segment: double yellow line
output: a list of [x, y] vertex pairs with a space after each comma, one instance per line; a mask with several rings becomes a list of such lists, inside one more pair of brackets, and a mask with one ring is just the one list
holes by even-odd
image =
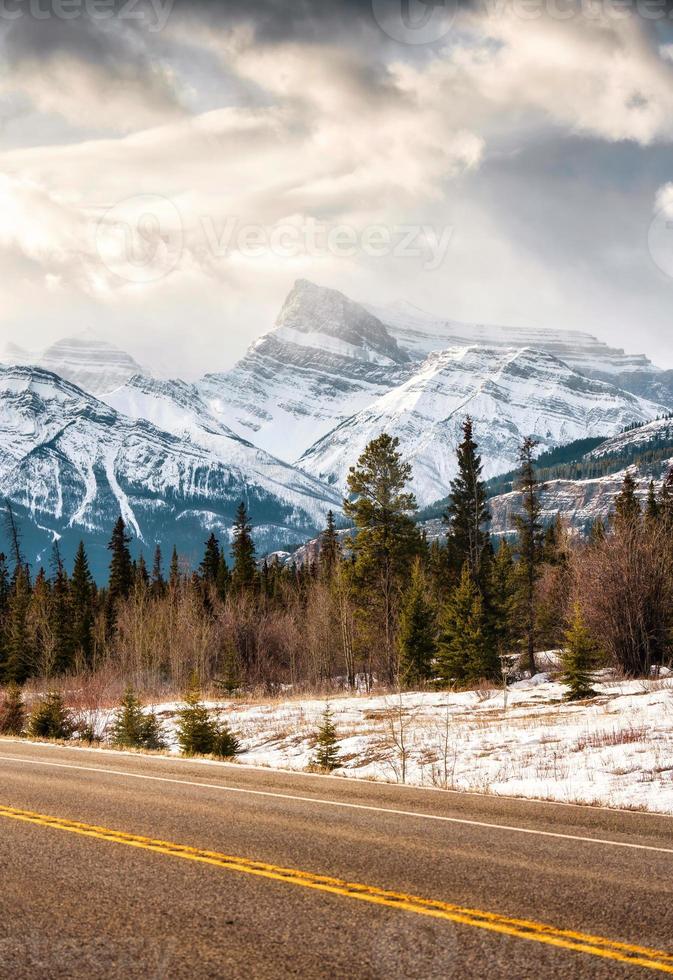
[[618, 942], [596, 936], [558, 928], [533, 921], [502, 916], [497, 914], [383, 889], [299, 870], [282, 867], [88, 824], [0, 805], [0, 817], [68, 832], [91, 838], [117, 843], [166, 855], [282, 882], [357, 900], [444, 920], [468, 926], [654, 970], [673, 975], [673, 955], [656, 949]]

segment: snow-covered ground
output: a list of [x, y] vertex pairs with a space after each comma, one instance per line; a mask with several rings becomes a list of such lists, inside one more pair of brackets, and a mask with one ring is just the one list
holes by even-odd
[[[331, 698], [330, 705], [338, 732], [343, 776], [480, 792], [673, 813], [673, 676], [651, 681], [619, 681], [605, 676], [595, 686], [600, 695], [590, 702], [575, 704], [563, 701], [564, 687], [543, 674], [509, 687], [506, 699], [502, 690], [481, 690], [465, 692], [410, 693], [399, 696], [357, 695]], [[231, 701], [212, 703], [239, 736], [242, 748], [240, 763], [296, 770], [307, 770], [315, 750], [315, 734], [325, 707], [325, 700], [280, 700], [261, 702]], [[179, 705], [170, 703], [155, 706], [175, 752], [175, 716]]]

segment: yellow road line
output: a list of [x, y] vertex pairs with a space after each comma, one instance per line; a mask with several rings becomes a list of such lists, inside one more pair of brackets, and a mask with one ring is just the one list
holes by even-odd
[[388, 890], [294, 869], [290, 869], [216, 852], [150, 838], [121, 831], [0, 805], [0, 817], [61, 830], [87, 837], [118, 843], [200, 863], [283, 882], [366, 902], [445, 920], [464, 925], [667, 973], [673, 974], [673, 955], [659, 950], [615, 941], [601, 937], [563, 929], [530, 920], [507, 917], [493, 913]]

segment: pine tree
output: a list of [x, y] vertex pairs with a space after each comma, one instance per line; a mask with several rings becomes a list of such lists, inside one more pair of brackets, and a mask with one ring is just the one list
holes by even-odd
[[217, 580], [221, 557], [221, 551], [219, 542], [214, 533], [211, 533], [207, 541], [203, 559], [200, 565], [200, 573], [203, 580], [206, 584], [215, 585]]
[[197, 755], [214, 755], [220, 758], [233, 758], [240, 750], [239, 741], [225, 722], [219, 722], [212, 717], [206, 706], [202, 702], [198, 682], [194, 679], [184, 697], [184, 706], [178, 716], [178, 742], [183, 753], [188, 756]]
[[524, 440], [519, 453], [520, 468], [517, 486], [522, 496], [523, 514], [516, 516], [515, 521], [517, 529], [517, 549], [519, 556], [519, 571], [521, 579], [521, 592], [523, 615], [523, 623], [529, 671], [532, 677], [536, 670], [534, 651], [535, 627], [535, 588], [542, 557], [542, 527], [540, 517], [540, 506], [537, 490], [537, 482], [534, 469], [534, 452], [537, 445], [536, 441], [528, 437]]
[[654, 481], [650, 480], [648, 490], [648, 494], [645, 511], [645, 518], [648, 524], [652, 525], [657, 523], [660, 515], [660, 511], [659, 502], [656, 495]]
[[217, 730], [217, 726], [206, 706], [201, 702], [201, 694], [198, 682], [194, 679], [183, 697], [184, 705], [178, 715], [178, 742], [184, 755], [207, 755], [213, 752]]
[[51, 607], [50, 624], [53, 637], [55, 653], [55, 668], [57, 672], [64, 673], [73, 668], [74, 662], [73, 615], [70, 586], [57, 543], [55, 542], [52, 562], [53, 570], [53, 584], [51, 594]]
[[463, 567], [460, 583], [444, 609], [440, 622], [440, 634], [437, 658], [437, 673], [444, 684], [449, 685], [457, 681], [462, 683], [488, 678], [495, 678], [499, 675], [500, 667], [496, 649], [489, 634], [483, 599], [466, 563]]
[[115, 524], [108, 548], [112, 555], [109, 573], [108, 586], [108, 596], [112, 603], [128, 597], [133, 585], [133, 568], [129, 546], [131, 538], [126, 531], [126, 527], [121, 515]]
[[565, 648], [562, 660], [563, 671], [561, 679], [569, 688], [567, 697], [571, 700], [579, 700], [590, 697], [596, 694], [591, 685], [591, 669], [595, 661], [596, 653], [595, 645], [585, 625], [579, 605], [575, 604], [571, 623], [565, 637]]
[[330, 509], [327, 516], [327, 521], [326, 528], [321, 536], [320, 545], [319, 563], [321, 575], [325, 581], [331, 581], [337, 562], [341, 555], [341, 551], [333, 513]]
[[6, 634], [6, 656], [5, 679], [21, 684], [30, 676], [34, 662], [34, 650], [31, 645], [31, 639], [28, 619], [32, 595], [31, 584], [27, 569], [24, 565], [19, 565], [16, 570], [9, 600]]
[[231, 579], [232, 590], [236, 593], [249, 590], [256, 586], [258, 578], [254, 542], [252, 536], [252, 527], [248, 520], [247, 510], [244, 501], [238, 507], [233, 528], [232, 553], [234, 563]]
[[157, 598], [163, 596], [165, 592], [166, 583], [163, 574], [163, 563], [161, 547], [157, 542], [154, 553], [151, 580], [151, 589], [153, 596]]
[[449, 503], [443, 519], [447, 523], [451, 552], [456, 558], [458, 572], [462, 571], [463, 563], [468, 563], [473, 579], [481, 583], [481, 572], [489, 540], [486, 528], [491, 518], [487, 503], [487, 496], [485, 484], [481, 477], [482, 471], [481, 458], [477, 451], [477, 444], [474, 440], [472, 419], [467, 416], [463, 424], [463, 439], [457, 451], [458, 475], [451, 481]]
[[231, 583], [231, 575], [223, 552], [221, 552], [218, 567], [215, 585], [217, 594], [222, 603], [226, 599]]
[[29, 736], [33, 738], [61, 739], [66, 740], [72, 736], [74, 729], [71, 713], [65, 706], [61, 695], [56, 692], [50, 692], [38, 702], [29, 719], [28, 732]]
[[500, 658], [510, 653], [517, 636], [516, 613], [517, 591], [516, 571], [511, 548], [506, 540], [502, 540], [490, 567], [490, 577], [488, 590], [491, 615], [491, 626], [494, 642]]
[[400, 657], [400, 672], [403, 683], [408, 686], [413, 686], [427, 682], [433, 675], [433, 660], [437, 649], [436, 636], [436, 626], [434, 610], [427, 596], [427, 591], [420, 561], [417, 560], [413, 568], [411, 582], [403, 600], [400, 617], [399, 637]]
[[134, 573], [133, 577], [134, 581], [134, 588], [142, 592], [148, 589], [150, 585], [150, 578], [144, 556], [141, 552], [134, 567]]
[[161, 731], [160, 723], [154, 713], [145, 713], [133, 689], [129, 687], [124, 694], [120, 707], [114, 717], [111, 733], [111, 740], [119, 746], [156, 750], [164, 747], [166, 743]]
[[367, 597], [369, 604], [368, 614], [379, 619], [382, 628], [385, 668], [389, 682], [395, 683], [398, 675], [398, 650], [395, 640], [396, 607], [400, 591], [408, 575], [411, 563], [419, 549], [419, 534], [411, 515], [417, 508], [414, 495], [406, 489], [412, 475], [410, 464], [402, 461], [398, 440], [384, 433], [368, 444], [355, 467], [350, 468], [347, 484], [350, 497], [344, 501], [344, 513], [353, 520], [356, 530], [353, 546], [355, 558], [355, 572], [361, 595]]
[[317, 745], [315, 755], [312, 760], [312, 766], [327, 772], [331, 772], [340, 767], [337, 732], [329, 705], [326, 705], [316, 737]]
[[11, 589], [8, 569], [5, 555], [0, 552], [0, 680], [5, 676], [7, 668], [7, 622]]
[[659, 498], [659, 510], [663, 525], [668, 530], [673, 529], [673, 466], [668, 471], [662, 483]]
[[175, 545], [173, 548], [169, 572], [169, 587], [174, 591], [178, 588], [180, 581], [180, 574], [179, 557]]
[[92, 639], [95, 587], [90, 571], [84, 543], [80, 541], [74, 564], [70, 585], [72, 624], [72, 636], [74, 656], [81, 655], [86, 665], [91, 665], [93, 645]]
[[641, 509], [636, 494], [636, 482], [631, 472], [627, 470], [619, 494], [615, 497], [614, 522], [615, 528], [625, 529], [634, 527], [639, 523], [641, 516]]
[[24, 731], [26, 716], [25, 704], [21, 689], [17, 684], [10, 684], [7, 688], [0, 706], [0, 735], [20, 737]]

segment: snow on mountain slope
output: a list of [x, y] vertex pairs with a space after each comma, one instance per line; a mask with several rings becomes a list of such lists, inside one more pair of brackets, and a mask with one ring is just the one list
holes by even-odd
[[323, 435], [386, 392], [408, 378], [414, 369], [412, 363], [379, 321], [360, 306], [334, 290], [323, 289], [300, 279], [288, 297], [274, 328], [253, 344], [243, 359], [228, 373], [207, 375], [198, 385], [198, 390], [213, 414], [239, 435], [285, 460], [294, 460]]
[[591, 435], [609, 435], [629, 424], [653, 418], [666, 410], [603, 382], [584, 377], [548, 353], [527, 348], [515, 351], [480, 347], [460, 347], [429, 356], [414, 376], [357, 413], [315, 444], [298, 460], [301, 467], [342, 490], [348, 470], [370, 440], [384, 431], [399, 436], [403, 455], [412, 462], [416, 497], [422, 506], [447, 495], [450, 480], [456, 473], [455, 453], [465, 415], [472, 415], [487, 478], [514, 467], [522, 438], [533, 434], [545, 449]]
[[586, 454], [585, 459], [599, 459], [603, 457], [623, 453], [630, 450], [653, 449], [664, 442], [668, 446], [673, 440], [673, 418], [666, 417], [657, 419], [619, 434], [607, 440], [593, 450]]
[[659, 373], [657, 369], [645, 355], [630, 355], [619, 349], [613, 348], [589, 334], [578, 330], [558, 330], [510, 327], [498, 325], [469, 324], [436, 317], [406, 302], [397, 302], [384, 307], [366, 306], [368, 310], [384, 323], [389, 334], [396, 339], [400, 347], [416, 358], [422, 358], [431, 353], [451, 347], [477, 345], [512, 348], [532, 347], [554, 355], [579, 372], [602, 379], [628, 372]]
[[201, 552], [204, 534], [212, 529], [227, 536], [240, 499], [248, 502], [260, 550], [301, 542], [322, 528], [327, 510], [335, 506], [336, 497], [314, 480], [222, 431], [218, 437], [217, 454], [192, 440], [163, 431], [145, 420], [128, 418], [57, 376], [36, 367], [0, 368], [0, 496], [10, 498], [20, 514], [32, 561], [56, 537], [67, 539], [67, 551], [72, 552], [81, 536], [95, 544], [95, 560], [106, 561], [105, 546], [113, 523], [121, 513], [130, 528], [146, 547], [159, 540], [168, 548], [175, 544], [189, 559]]
[[86, 331], [78, 336], [61, 340], [51, 346], [41, 354], [35, 363], [46, 370], [57, 374], [93, 395], [101, 395], [112, 391], [124, 384], [132, 377], [143, 372], [143, 368], [128, 354], [114, 345], [99, 339], [90, 331]]

